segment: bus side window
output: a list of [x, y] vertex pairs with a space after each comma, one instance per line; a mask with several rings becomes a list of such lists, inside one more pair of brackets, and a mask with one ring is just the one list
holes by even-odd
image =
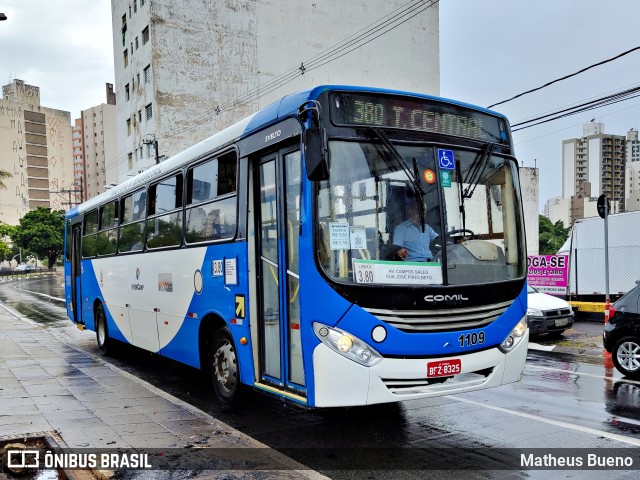
[[182, 245], [182, 197], [183, 175], [180, 173], [151, 184], [149, 188], [149, 207], [146, 227], [148, 248], [158, 248]]
[[117, 250], [117, 231], [119, 208], [118, 199], [105, 205], [100, 208], [99, 223], [99, 230], [97, 236], [97, 254], [101, 256], [106, 255], [115, 254]]
[[237, 224], [236, 191], [237, 157], [234, 151], [190, 168], [187, 174], [187, 203], [185, 211], [186, 221], [185, 238], [188, 244], [214, 240], [230, 239], [235, 236]]
[[145, 225], [144, 218], [146, 193], [143, 189], [121, 198], [121, 208], [118, 252], [143, 251], [145, 238]]
[[82, 246], [82, 254], [83, 258], [88, 258], [95, 257], [97, 253], [97, 241], [96, 237], [98, 228], [98, 210], [93, 210], [85, 214], [83, 229]]

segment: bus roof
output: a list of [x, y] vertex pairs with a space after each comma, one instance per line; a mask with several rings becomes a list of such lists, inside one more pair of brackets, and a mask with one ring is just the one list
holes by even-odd
[[285, 96], [255, 113], [224, 129], [210, 137], [137, 175], [70, 210], [66, 213], [66, 217], [73, 217], [117, 197], [121, 194], [143, 186], [150, 180], [161, 176], [173, 170], [181, 167], [194, 159], [212, 152], [241, 139], [279, 120], [295, 115], [300, 105], [307, 101], [316, 99], [323, 93], [327, 91], [352, 91], [409, 96], [448, 103], [502, 118], [506, 121], [506, 117], [499, 113], [475, 105], [435, 96], [405, 91], [393, 90], [384, 88], [340, 85], [321, 85], [309, 89], [296, 92]]

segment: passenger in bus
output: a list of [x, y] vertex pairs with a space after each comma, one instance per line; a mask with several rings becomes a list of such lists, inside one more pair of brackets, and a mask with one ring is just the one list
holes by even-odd
[[415, 202], [410, 202], [407, 208], [407, 219], [395, 228], [392, 241], [395, 254], [395, 259], [406, 261], [433, 261], [433, 254], [430, 249], [429, 244], [440, 235], [430, 226], [425, 223], [423, 233], [419, 205]]

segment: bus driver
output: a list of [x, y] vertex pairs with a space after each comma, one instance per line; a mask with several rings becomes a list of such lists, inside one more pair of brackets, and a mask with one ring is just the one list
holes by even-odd
[[395, 228], [393, 236], [393, 244], [397, 249], [395, 254], [397, 258], [407, 261], [433, 261], [433, 255], [429, 247], [430, 243], [439, 235], [434, 229], [425, 223], [423, 231], [420, 213], [420, 208], [416, 202], [411, 202], [407, 207], [407, 220], [401, 223]]

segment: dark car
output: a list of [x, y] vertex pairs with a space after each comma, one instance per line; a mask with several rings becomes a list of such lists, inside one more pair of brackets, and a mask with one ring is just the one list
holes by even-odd
[[636, 281], [636, 286], [623, 296], [611, 306], [609, 314], [609, 322], [605, 326], [603, 334], [603, 341], [605, 349], [612, 354], [612, 358], [615, 368], [630, 379], [640, 379], [640, 281]]

